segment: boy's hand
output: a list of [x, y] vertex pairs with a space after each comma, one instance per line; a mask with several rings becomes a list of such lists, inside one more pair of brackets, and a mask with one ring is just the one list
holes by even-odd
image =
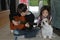
[[25, 26], [29, 28], [30, 27], [29, 23], [26, 23]]
[[19, 25], [19, 22], [12, 20], [12, 23], [15, 25]]

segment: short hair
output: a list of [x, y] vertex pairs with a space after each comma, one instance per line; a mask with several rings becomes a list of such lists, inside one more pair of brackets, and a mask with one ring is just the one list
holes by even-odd
[[21, 12], [19, 13], [24, 12], [27, 10], [27, 5], [23, 3], [20, 3], [17, 8], [17, 12]]

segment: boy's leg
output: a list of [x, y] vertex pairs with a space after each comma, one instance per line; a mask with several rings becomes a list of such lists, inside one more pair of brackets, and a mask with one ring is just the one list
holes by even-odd
[[14, 30], [13, 33], [15, 38], [13, 39], [16, 40], [17, 40], [19, 35], [20, 35], [20, 34], [19, 30]]
[[14, 30], [13, 32], [14, 36], [19, 36], [20, 35], [20, 31], [18, 30]]
[[14, 30], [13, 32], [14, 36], [21, 36], [26, 34], [26, 30]]

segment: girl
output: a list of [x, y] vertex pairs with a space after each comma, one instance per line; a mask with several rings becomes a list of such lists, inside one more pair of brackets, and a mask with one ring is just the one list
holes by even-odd
[[49, 22], [49, 24], [51, 24], [52, 16], [51, 18], [50, 7], [48, 6], [43, 6], [41, 9], [40, 14], [38, 18], [37, 26], [38, 25], [41, 29], [41, 23], [42, 19], [47, 18]]

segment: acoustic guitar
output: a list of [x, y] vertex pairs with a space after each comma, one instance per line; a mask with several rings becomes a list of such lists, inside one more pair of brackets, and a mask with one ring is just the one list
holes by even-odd
[[18, 17], [20, 16], [15, 16], [13, 17], [16, 22], [19, 22], [19, 25], [15, 25], [11, 22], [10, 24], [12, 25], [10, 25], [12, 29], [22, 29], [20, 30], [25, 29], [26, 18], [23, 16]]

